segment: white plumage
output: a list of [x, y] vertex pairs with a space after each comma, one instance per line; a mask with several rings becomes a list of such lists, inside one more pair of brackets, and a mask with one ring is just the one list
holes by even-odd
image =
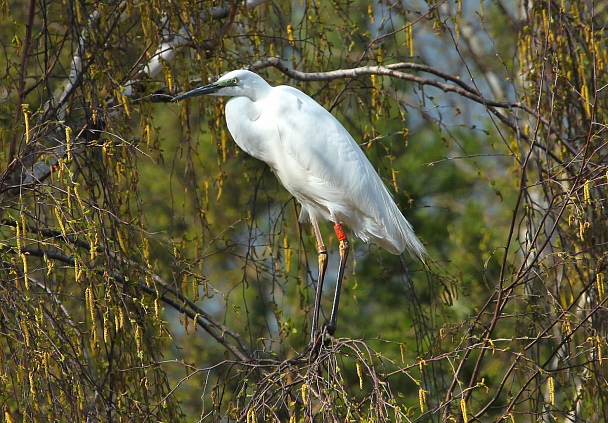
[[[282, 184], [302, 205], [301, 221], [311, 219], [319, 246], [324, 248], [317, 222], [322, 219], [331, 220], [337, 224], [344, 223], [363, 241], [376, 243], [393, 254], [398, 254], [406, 250], [414, 257], [424, 260], [426, 251], [371, 164], [355, 141], [334, 116], [303, 92], [288, 86], [271, 86], [260, 76], [245, 70], [236, 70], [226, 74], [216, 82], [177, 96], [176, 100], [203, 94], [233, 97], [226, 103], [226, 118], [228, 129], [238, 146], [252, 156], [267, 163], [273, 170]], [[326, 268], [320, 265], [320, 274]], [[313, 336], [316, 329], [316, 320], [313, 329]]]

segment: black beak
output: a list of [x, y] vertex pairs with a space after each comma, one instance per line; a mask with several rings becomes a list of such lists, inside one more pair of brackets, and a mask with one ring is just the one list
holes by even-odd
[[171, 100], [174, 102], [179, 101], [188, 98], [213, 93], [218, 91], [222, 87], [214, 83], [212, 83], [207, 85], [199, 87], [176, 96]]

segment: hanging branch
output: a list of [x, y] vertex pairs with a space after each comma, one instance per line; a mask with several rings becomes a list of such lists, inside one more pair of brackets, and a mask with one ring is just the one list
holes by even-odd
[[[548, 127], [550, 131], [571, 153], [576, 154], [577, 150], [571, 143], [564, 139], [561, 132], [545, 117], [536, 110], [523, 102], [498, 101], [486, 97], [473, 86], [466, 83], [459, 78], [433, 67], [416, 63], [402, 62], [386, 65], [366, 66], [350, 69], [342, 69], [324, 72], [304, 72], [293, 69], [284, 61], [277, 57], [261, 59], [252, 64], [248, 69], [255, 71], [270, 67], [274, 67], [293, 79], [301, 81], [329, 81], [339, 79], [349, 79], [363, 76], [380, 75], [415, 83], [421, 86], [432, 86], [441, 90], [446, 93], [454, 93], [484, 106], [502, 122], [518, 134], [518, 136], [530, 143], [529, 137], [520, 131], [516, 122], [497, 110], [497, 108], [506, 109], [521, 109]], [[452, 83], [448, 84], [429, 78], [422, 77], [418, 75], [402, 72], [405, 68], [431, 74]], [[558, 158], [550, 151], [544, 151], [555, 160], [559, 162]]]
[[[176, 310], [185, 314], [229, 351], [240, 361], [247, 361], [252, 358], [251, 353], [244, 343], [240, 335], [215, 319], [211, 316], [157, 275], [151, 274], [152, 279], [164, 289], [162, 290], [148, 286], [144, 280], [138, 280], [137, 287], [153, 297], [159, 299]], [[58, 261], [75, 267], [75, 259], [61, 251], [57, 250], [22, 247], [20, 252], [9, 246], [1, 246], [0, 251], [16, 255], [21, 254]], [[118, 272], [111, 272], [109, 276], [124, 285], [130, 283], [128, 278]], [[102, 277], [108, 272], [105, 268], [88, 264], [88, 268]], [[225, 333], [237, 341], [238, 346], [233, 344], [226, 339]]]

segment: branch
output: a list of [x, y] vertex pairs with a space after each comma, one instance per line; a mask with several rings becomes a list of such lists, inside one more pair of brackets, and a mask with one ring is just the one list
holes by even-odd
[[[176, 299], [167, 296], [157, 289], [148, 286], [142, 278], [138, 280], [137, 285], [141, 290], [162, 301], [181, 313], [185, 314], [208, 333], [241, 361], [247, 361], [251, 360], [251, 354], [239, 334], [217, 321], [211, 316], [157, 275], [151, 274], [152, 279], [158, 283], [168, 292], [176, 297]], [[18, 251], [15, 247], [5, 245], [0, 249], [6, 253], [21, 254], [60, 261], [71, 266], [75, 266], [75, 258], [59, 250], [31, 248], [23, 247]], [[120, 273], [112, 272], [108, 275], [125, 286], [130, 280]], [[87, 263], [87, 267], [101, 277], [107, 273], [105, 269]], [[224, 334], [228, 334], [238, 342], [240, 349], [224, 338]], [[131, 261], [123, 260], [128, 263], [135, 264]]]
[[161, 23], [161, 37], [159, 45], [146, 65], [129, 80], [123, 86], [123, 94], [132, 99], [136, 94], [135, 85], [141, 80], [149, 78], [154, 78], [160, 74], [163, 69], [163, 62], [169, 62], [174, 59], [177, 49], [185, 45], [191, 41], [190, 34], [185, 26], [180, 29], [177, 34], [171, 33], [168, 28], [168, 19], [166, 14]]
[[[20, 159], [16, 158], [16, 138], [18, 133], [15, 129], [11, 143], [11, 152], [9, 160], [9, 164], [0, 177], [0, 195], [12, 188], [20, 189], [23, 185], [36, 184], [50, 176], [53, 166], [57, 164], [58, 160], [66, 155], [65, 141], [55, 153], [53, 158], [48, 162], [43, 160], [33, 163], [35, 159], [45, 148], [40, 139], [31, 139], [21, 153]], [[77, 48], [72, 58], [70, 71], [62, 89], [55, 92], [43, 107], [44, 112], [40, 124], [44, 124], [53, 119], [57, 120], [56, 133], [60, 134], [63, 124], [67, 117], [68, 101], [77, 88], [82, 82], [83, 76], [93, 59], [89, 59], [87, 64], [83, 65], [83, 58], [86, 54], [87, 36], [89, 32], [98, 22], [100, 14], [97, 10], [89, 15], [87, 26], [83, 28], [78, 39]], [[16, 112], [18, 116], [14, 120], [16, 129], [22, 114], [21, 106]], [[5, 188], [5, 180], [10, 180], [16, 186]], [[20, 89], [20, 105], [23, 104], [23, 91]], [[80, 133], [87, 127], [86, 123]], [[13, 153], [13, 141], [15, 145], [15, 150]], [[61, 44], [65, 43], [65, 38]], [[28, 53], [24, 51], [24, 56]]]
[[[17, 107], [15, 109], [15, 115], [13, 124], [13, 128], [17, 128], [21, 120], [22, 114], [22, 105], [25, 98], [26, 73], [32, 35], [32, 30], [35, 12], [36, 0], [30, 0], [28, 15], [28, 21], [26, 25], [26, 31], [19, 72], [19, 95]], [[8, 163], [12, 163], [16, 155], [16, 148], [18, 135], [18, 131], [13, 131], [9, 149]]]
[[86, 54], [87, 38], [87, 34], [92, 30], [99, 20], [101, 14], [96, 10], [90, 14], [85, 28], [83, 28], [78, 39], [77, 49], [73, 57], [69, 74], [61, 92], [55, 94], [51, 100], [47, 103], [46, 107], [59, 107], [57, 114], [57, 120], [62, 121], [66, 120], [67, 101], [74, 89], [79, 85], [82, 80], [82, 75], [84, 71], [89, 66], [83, 66], [83, 58]]
[[[10, 144], [8, 166], [0, 177], [0, 195], [8, 190], [42, 182], [50, 176], [58, 160], [65, 157], [65, 146], [61, 145], [50, 160], [40, 160], [34, 163], [35, 158], [42, 152], [40, 140], [32, 140], [22, 153], [22, 157], [28, 157], [28, 160], [16, 160], [18, 131], [14, 131]], [[68, 102], [77, 87], [82, 83], [84, 74], [88, 69], [90, 63], [85, 63], [89, 35], [97, 24], [101, 16], [99, 10], [94, 10], [89, 16], [85, 27], [81, 30], [77, 40], [77, 46], [70, 63], [70, 71], [61, 89], [57, 90], [43, 106], [44, 113], [41, 124], [53, 119], [65, 123], [68, 119]], [[133, 98], [136, 94], [135, 86], [140, 80], [157, 77], [163, 71], [163, 62], [169, 62], [173, 60], [178, 49], [190, 43], [192, 38], [185, 24], [176, 34], [168, 30], [168, 18], [165, 14], [160, 24], [161, 32], [160, 43], [150, 59], [132, 78], [122, 85], [122, 92], [126, 97]], [[14, 124], [15, 129], [23, 117], [21, 107], [25, 99], [25, 72], [28, 60], [36, 1], [31, 0], [20, 72], [19, 105], [16, 109]], [[225, 6], [208, 8], [201, 11], [200, 18], [204, 21], [230, 18], [223, 29], [222, 34], [227, 31], [236, 12], [237, 3], [231, 3]], [[263, 4], [264, 0], [250, 0], [242, 2], [244, 8], [251, 9]], [[158, 93], [150, 97], [152, 101], [170, 101], [171, 97]], [[119, 20], [125, 6], [121, 5], [115, 13], [115, 25]], [[121, 103], [115, 99], [108, 101], [109, 108]], [[84, 132], [89, 123], [85, 123], [80, 132]], [[12, 181], [13, 186], [5, 187], [8, 180]], [[61, 133], [61, 124], [58, 123], [57, 132]], [[48, 78], [49, 68], [43, 78]], [[60, 45], [64, 46], [66, 36]], [[108, 29], [107, 38], [112, 30]], [[146, 48], [140, 58], [145, 54]]]
[[[138, 81], [149, 78], [154, 78], [160, 74], [163, 69], [163, 62], [168, 63], [174, 59], [178, 49], [188, 45], [192, 42], [192, 37], [187, 26], [182, 26], [176, 33], [169, 31], [169, 17], [165, 14], [162, 19], [160, 26], [161, 30], [161, 34], [160, 43], [150, 59], [137, 74], [123, 85], [123, 91], [124, 95], [130, 98], [135, 97], [136, 91], [134, 88]], [[205, 9], [199, 14], [200, 19], [204, 22], [215, 20], [229, 19], [222, 29], [216, 39], [220, 39], [222, 35], [226, 32], [231, 23], [236, 12], [236, 3], [231, 3], [223, 7], [217, 6]], [[247, 0], [242, 3], [246, 9], [252, 9], [262, 4], [264, 0]], [[212, 49], [217, 43], [211, 43], [205, 47]], [[189, 23], [195, 25], [195, 19], [191, 18]]]
[[[429, 66], [413, 63], [402, 62], [383, 66], [366, 66], [350, 69], [343, 69], [325, 72], [313, 72], [307, 73], [292, 69], [277, 56], [256, 61], [250, 66], [250, 70], [255, 71], [269, 67], [274, 67], [294, 79], [302, 81], [328, 81], [336, 79], [356, 78], [360, 76], [375, 75], [381, 75], [412, 82], [422, 85], [429, 85], [440, 89], [445, 92], [453, 92], [484, 105], [502, 108], [520, 108], [535, 115], [535, 111], [520, 102], [504, 102], [485, 99], [478, 90], [459, 79]], [[401, 69], [410, 69], [433, 74], [453, 83], [456, 85], [445, 84], [435, 80], [399, 71]]]
[[[366, 66], [350, 69], [343, 69], [325, 72], [303, 72], [290, 68], [287, 63], [283, 61], [278, 57], [270, 57], [254, 62], [248, 69], [255, 71], [270, 67], [274, 67], [293, 79], [304, 81], [328, 81], [336, 79], [356, 78], [360, 76], [377, 75], [382, 75], [423, 85], [433, 86], [447, 93], [455, 93], [484, 106], [502, 122], [516, 132], [522, 138], [530, 142], [529, 137], [520, 132], [516, 122], [499, 112], [495, 108], [510, 109], [520, 109], [531, 115], [549, 128], [550, 132], [567, 148], [570, 153], [578, 154], [577, 149], [561, 136], [557, 128], [552, 125], [547, 118], [541, 115], [534, 109], [522, 102], [499, 101], [487, 99], [477, 89], [458, 78], [432, 67], [415, 63], [402, 62], [381, 66]], [[432, 79], [423, 77], [400, 71], [404, 69], [409, 69], [432, 74], [452, 83], [448, 84]], [[560, 162], [556, 157], [549, 153], [555, 159]]]
[[[181, 313], [185, 314], [190, 318], [233, 354], [241, 361], [248, 361], [252, 358], [250, 352], [241, 345], [241, 348], [245, 349], [245, 353], [241, 352], [238, 348], [224, 338], [223, 334], [228, 333], [239, 342], [242, 342], [240, 336], [224, 325], [219, 323], [213, 319], [205, 312], [189, 300], [182, 301], [185, 297], [172, 288], [169, 287], [167, 283], [163, 281], [162, 286], [177, 296], [182, 302], [175, 300], [162, 294], [158, 290], [148, 287], [141, 279], [137, 285], [145, 292], [155, 297], [160, 299], [165, 303]], [[113, 273], [111, 276], [124, 284], [126, 280], [124, 276]], [[161, 279], [155, 275], [154, 280]], [[211, 325], [204, 321], [207, 320]], [[221, 330], [217, 332], [216, 328]]]

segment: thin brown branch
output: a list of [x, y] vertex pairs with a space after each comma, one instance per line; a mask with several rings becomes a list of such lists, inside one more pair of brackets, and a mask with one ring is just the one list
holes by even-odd
[[26, 26], [26, 32], [21, 53], [21, 58], [19, 74], [18, 97], [17, 105], [15, 108], [15, 115], [13, 123], [13, 128], [14, 128], [9, 148], [8, 163], [11, 164], [16, 155], [17, 141], [20, 132], [15, 129], [18, 128], [22, 118], [22, 105], [25, 99], [25, 90], [27, 67], [30, 55], [30, 48], [32, 44], [32, 32], [34, 21], [36, 1], [34, 0], [30, 0], [29, 4], [28, 15]]
[[[486, 98], [476, 88], [453, 76], [436, 68], [416, 63], [402, 62], [387, 65], [367, 66], [323, 72], [304, 72], [293, 69], [284, 61], [277, 57], [268, 57], [254, 62], [248, 69], [255, 71], [270, 67], [274, 67], [293, 79], [301, 81], [328, 81], [338, 79], [356, 78], [361, 76], [382, 75], [415, 83], [424, 86], [433, 86], [447, 93], [454, 93], [487, 107], [489, 111], [500, 119], [502, 123], [519, 133], [522, 138], [528, 139], [525, 135], [518, 132], [516, 122], [499, 112], [494, 108], [511, 109], [520, 109], [533, 116], [547, 127], [571, 153], [576, 153], [576, 148], [564, 138], [558, 129], [536, 110], [523, 102], [499, 101]], [[441, 82], [437, 80], [399, 71], [403, 69], [409, 69], [431, 74], [453, 83], [453, 85]]]
[[[176, 299], [171, 298], [155, 288], [149, 287], [144, 280], [138, 280], [138, 286], [141, 290], [154, 297], [159, 299], [181, 313], [184, 313], [241, 361], [246, 361], [251, 359], [251, 354], [246, 347], [239, 334], [217, 321], [186, 297], [168, 284], [157, 275], [151, 275], [154, 280], [162, 286], [165, 291], [171, 293]], [[18, 251], [14, 248], [7, 246], [3, 246], [1, 250], [13, 254], [23, 254], [36, 257], [43, 257], [47, 259], [56, 260], [71, 266], [75, 266], [75, 259], [60, 250], [23, 247]], [[123, 284], [128, 283], [128, 278], [116, 272], [112, 272], [109, 276]], [[101, 276], [106, 274], [106, 269], [94, 266], [91, 264], [87, 266]], [[228, 334], [234, 338], [239, 344], [240, 349], [231, 343], [225, 338], [224, 334]]]

